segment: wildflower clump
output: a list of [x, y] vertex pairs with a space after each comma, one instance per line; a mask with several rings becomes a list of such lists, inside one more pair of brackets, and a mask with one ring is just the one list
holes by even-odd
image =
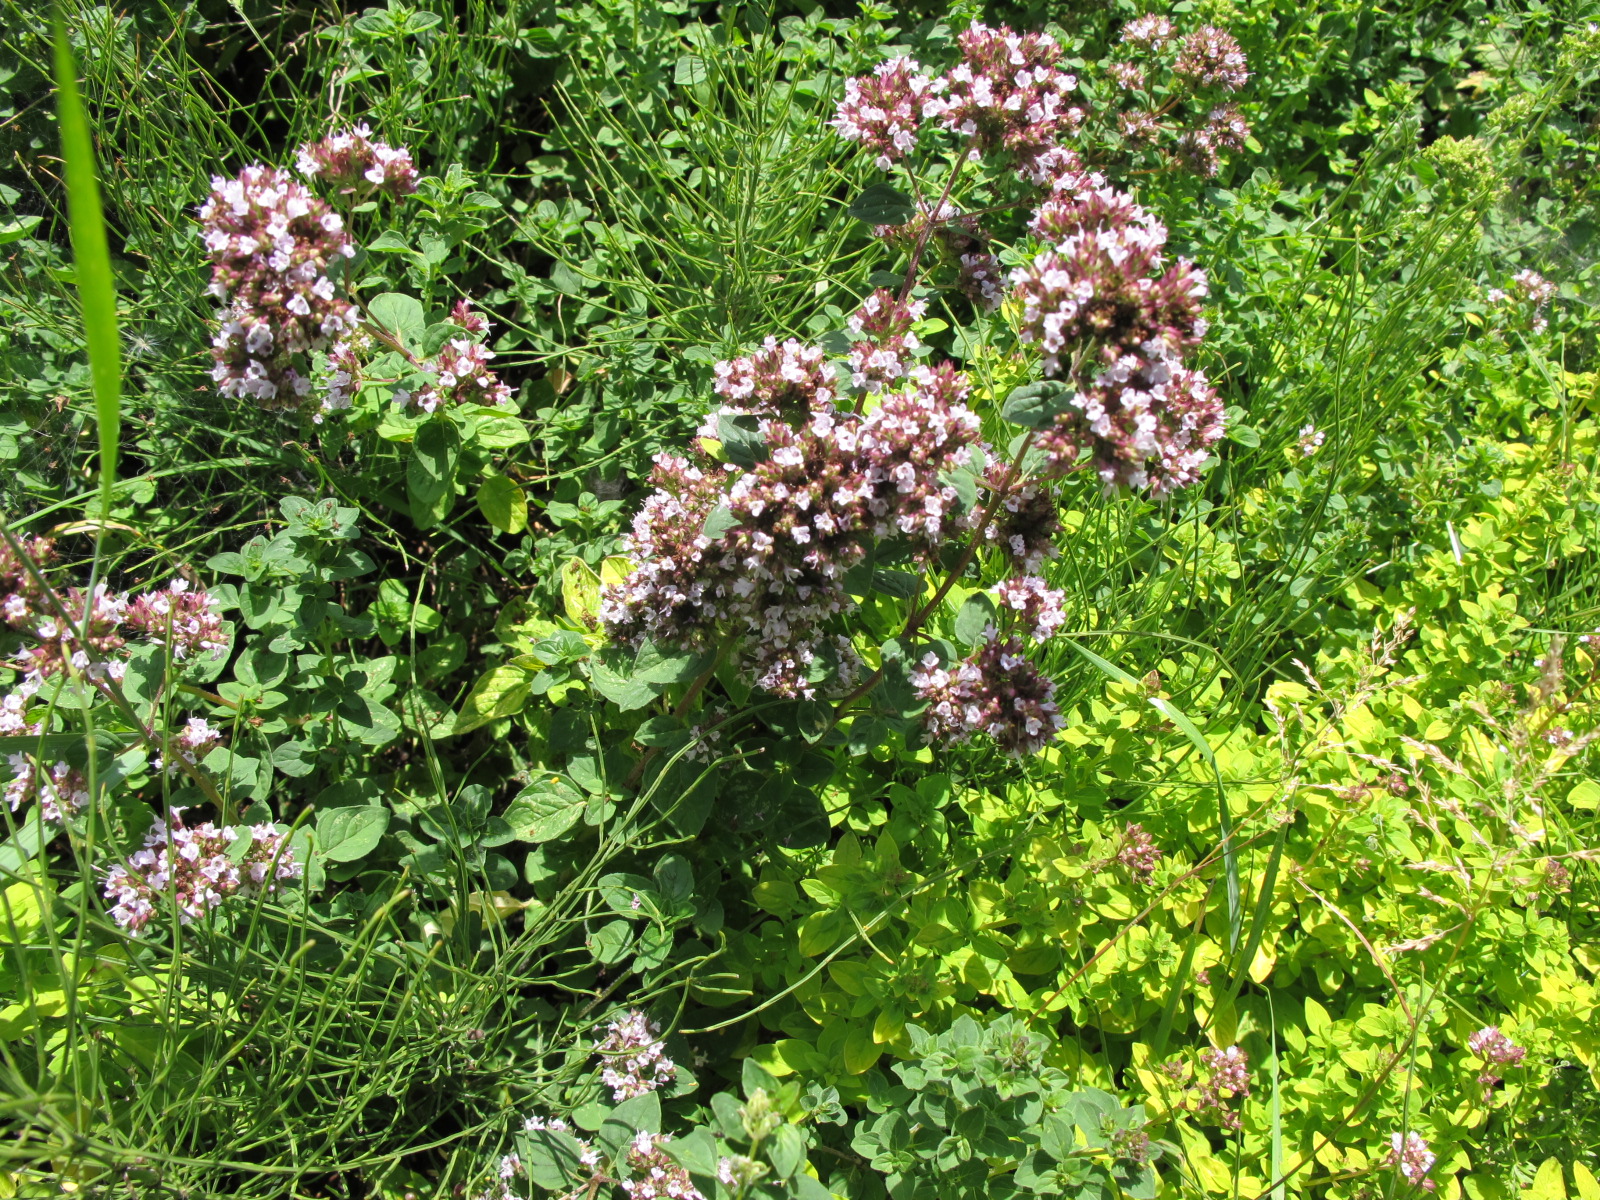
[[[867, 671], [847, 620], [891, 561], [936, 582], [932, 600], [912, 606], [895, 658], [927, 738], [956, 743], [984, 733], [1010, 754], [1038, 752], [1063, 726], [1051, 683], [1028, 656], [1028, 643], [1048, 640], [1066, 624], [1063, 599], [1037, 572], [1057, 552], [1054, 480], [1090, 465], [1107, 485], [1145, 488], [1159, 496], [1194, 482], [1222, 430], [1221, 400], [1187, 358], [1205, 335], [1206, 275], [1188, 261], [1166, 259], [1166, 227], [1127, 193], [1115, 190], [1070, 145], [1088, 118], [1071, 100], [1078, 83], [1051, 37], [974, 23], [957, 39], [958, 61], [940, 75], [901, 57], [848, 84], [833, 124], [841, 137], [868, 147], [880, 167], [912, 171], [924, 135], [962, 138], [962, 157], [932, 201], [908, 202], [908, 220], [876, 231], [911, 260], [901, 289], [876, 288], [845, 321], [842, 360], [822, 346], [770, 338], [751, 353], [715, 364], [713, 389], [719, 400], [687, 453], [660, 455], [625, 548], [634, 565], [630, 576], [603, 589], [599, 615], [614, 644], [703, 655], [732, 663], [749, 684], [783, 698], [841, 697], [840, 712], [886, 676], [885, 664]], [[1038, 347], [1045, 391], [1031, 416], [1002, 415], [1033, 430], [1002, 455], [985, 441], [971, 379], [920, 340], [928, 303], [917, 291], [922, 251], [935, 238], [959, 263], [955, 287], [981, 308], [1012, 313], [1020, 341]], [[962, 168], [988, 156], [1036, 191], [1029, 231], [1044, 247], [1006, 278], [978, 219], [949, 200]], [[995, 621], [965, 642], [964, 655], [914, 644], [939, 601], [988, 547], [1002, 552], [989, 592]], [[1209, 26], [1180, 43], [1171, 70], [1186, 94], [1239, 87], [1246, 75], [1235, 43]], [[1170, 26], [1148, 21], [1130, 28], [1130, 44], [1152, 53], [1174, 40]], [[1218, 142], [1242, 143], [1243, 121], [1232, 111], [1215, 114]]]
[[[304, 869], [282, 834], [270, 823], [244, 827], [218, 826], [209, 821], [190, 827], [183, 822], [180, 809], [173, 809], [169, 820], [156, 819], [145, 837], [143, 847], [125, 862], [109, 869], [103, 894], [115, 903], [110, 915], [119, 924], [136, 935], [156, 916], [158, 900], [171, 895], [181, 923], [186, 925], [210, 912], [232, 895], [247, 897], [275, 892], [283, 882], [300, 878]], [[238, 842], [249, 839], [241, 855], [237, 853]]]
[[1054, 423], [1042, 430], [1037, 441], [1056, 474], [1076, 469], [1084, 455], [1106, 484], [1145, 488], [1160, 496], [1194, 482], [1211, 448], [1222, 436], [1222, 403], [1202, 372], [1185, 366], [1182, 358], [1202, 340], [1206, 327], [1200, 311], [1208, 290], [1205, 274], [1184, 259], [1168, 264], [1163, 253], [1167, 235], [1164, 226], [1125, 193], [1102, 187], [1051, 196], [1035, 212], [1030, 227], [1047, 247], [1012, 273], [1011, 282], [1021, 307], [1021, 336], [1039, 347], [1046, 376], [1062, 379], [1071, 390]]
[[[211, 293], [224, 302], [213, 344], [213, 379], [224, 398], [252, 401], [266, 409], [308, 413], [316, 423], [334, 411], [350, 408], [363, 377], [363, 358], [373, 342], [355, 306], [340, 292], [343, 263], [356, 255], [356, 247], [339, 212], [286, 170], [258, 165], [246, 166], [236, 178], [213, 177], [211, 195], [199, 210], [200, 234], [212, 264]], [[365, 123], [301, 145], [295, 167], [305, 179], [328, 183], [338, 196], [360, 200], [379, 194], [399, 198], [415, 192], [420, 178], [409, 151], [375, 139]], [[500, 403], [502, 387], [484, 365], [490, 353], [471, 341], [450, 342], [435, 368], [441, 383], [430, 391], [433, 405], [463, 389], [475, 402]], [[406, 354], [418, 368], [431, 367]]]
[[602, 1058], [601, 1082], [611, 1089], [613, 1100], [618, 1102], [655, 1090], [676, 1080], [676, 1065], [665, 1055], [664, 1045], [659, 1039], [659, 1026], [637, 1009], [608, 1024], [606, 1037], [595, 1046], [595, 1053]]
[[223, 397], [253, 401], [268, 409], [297, 409], [309, 403], [313, 386], [303, 358], [357, 327], [354, 306], [339, 296], [329, 269], [334, 262], [353, 257], [356, 251], [340, 215], [285, 171], [250, 165], [236, 179], [212, 178], [212, 193], [200, 211], [201, 235], [213, 265], [212, 293], [225, 302], [213, 348], [213, 377]]
[[[14, 690], [0, 698], [0, 736], [36, 735], [45, 731], [41, 708], [34, 700], [48, 682], [63, 678], [78, 678], [108, 696], [126, 673], [129, 638], [139, 638], [168, 649], [174, 662], [182, 663], [204, 655], [215, 659], [229, 645], [216, 601], [207, 590], [194, 588], [181, 579], [146, 593], [115, 592], [102, 580], [87, 595], [81, 588], [52, 582], [60, 558], [53, 541], [35, 538], [16, 542], [0, 541], [0, 618], [23, 641], [5, 664], [22, 675]], [[18, 796], [34, 794], [30, 788], [17, 792]]]
[[378, 190], [394, 196], [408, 195], [416, 190], [418, 176], [409, 151], [372, 139], [370, 126], [361, 122], [351, 129], [330, 134], [315, 142], [302, 144], [297, 157], [297, 169], [307, 178], [322, 177], [345, 193], [368, 194]]
[[36, 800], [42, 821], [59, 822], [68, 814], [80, 811], [87, 805], [90, 798], [88, 781], [81, 771], [64, 762], [54, 763], [47, 772], [36, 757], [22, 753], [14, 753], [7, 756], [12, 778], [5, 787], [4, 797], [11, 812], [17, 812], [24, 801], [31, 798]]

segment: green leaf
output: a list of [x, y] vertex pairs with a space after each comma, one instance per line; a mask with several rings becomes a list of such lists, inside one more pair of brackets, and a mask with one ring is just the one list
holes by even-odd
[[518, 533], [527, 527], [528, 504], [526, 495], [516, 483], [506, 475], [494, 475], [481, 483], [476, 494], [476, 505], [491, 525], [502, 532], [510, 534]]
[[38, 215], [27, 215], [0, 223], [0, 245], [4, 245], [21, 239], [27, 236], [41, 223], [43, 218]]
[[336, 862], [349, 862], [363, 858], [377, 847], [389, 823], [390, 811], [382, 806], [353, 806], [319, 810], [316, 815], [317, 843], [323, 858]]
[[954, 624], [954, 637], [964, 646], [970, 648], [978, 644], [989, 626], [998, 624], [997, 612], [992, 599], [987, 593], [979, 592], [968, 597], [957, 614]]
[[552, 776], [533, 782], [515, 797], [502, 816], [518, 841], [539, 843], [551, 841], [562, 836], [578, 822], [587, 802], [586, 798], [559, 776]]
[[1009, 393], [1001, 408], [1001, 417], [1007, 421], [1027, 428], [1040, 429], [1052, 424], [1057, 415], [1070, 409], [1075, 392], [1068, 384], [1054, 380], [1043, 380], [1017, 387]]
[[76, 69], [66, 28], [58, 13], [55, 19], [54, 48], [58, 109], [76, 287], [80, 298], [99, 441], [101, 509], [106, 515], [110, 512], [120, 436], [121, 396], [121, 346], [118, 334], [115, 290], [89, 125], [79, 92]]
[[442, 321], [427, 326], [422, 335], [418, 349], [423, 357], [431, 357], [437, 354], [451, 339], [463, 336], [463, 331], [460, 326], [448, 321]]
[[1586, 811], [1593, 811], [1600, 807], [1600, 782], [1591, 779], [1581, 781], [1569, 791], [1566, 800], [1567, 804], [1574, 808]]
[[413, 523], [423, 530], [436, 526], [449, 514], [455, 499], [454, 487], [460, 447], [460, 437], [451, 421], [435, 419], [418, 428], [407, 467], [407, 485]]
[[875, 591], [902, 599], [909, 599], [921, 595], [927, 586], [926, 581], [922, 576], [907, 572], [892, 570], [875, 569], [872, 573], [871, 584]]
[[391, 229], [385, 231], [375, 239], [365, 245], [366, 250], [376, 252], [409, 252], [411, 248], [402, 234], [395, 230]]
[[531, 674], [519, 666], [501, 665], [493, 668], [480, 678], [469, 694], [454, 724], [452, 732], [458, 734], [466, 732], [497, 719], [509, 716], [521, 711], [527, 699]]
[[702, 528], [702, 534], [707, 538], [714, 541], [721, 538], [727, 533], [739, 526], [740, 520], [726, 504], [716, 506], [708, 516]]
[[768, 449], [761, 435], [759, 417], [749, 414], [724, 413], [718, 420], [718, 437], [722, 444], [723, 452], [730, 462], [738, 466], [748, 468], [768, 458]]
[[631, 711], [650, 703], [656, 696], [657, 690], [646, 683], [624, 676], [598, 660], [590, 663], [590, 679], [596, 691], [624, 711]]
[[608, 965], [619, 963], [629, 952], [632, 942], [632, 927], [626, 919], [617, 918], [595, 930], [586, 940], [585, 944], [591, 955], [598, 962]]
[[593, 629], [598, 628], [601, 587], [601, 580], [592, 568], [580, 558], [571, 557], [562, 566], [562, 594], [565, 613], [569, 620], [584, 628]]
[[581, 273], [566, 263], [558, 261], [552, 266], [549, 278], [550, 284], [557, 291], [570, 296], [581, 296], [588, 285]]
[[693, 652], [675, 651], [659, 646], [647, 638], [640, 645], [636, 655], [631, 677], [635, 681], [662, 686], [690, 681], [702, 673], [710, 664], [712, 656], [709, 652]]
[[908, 196], [885, 182], [868, 186], [849, 206], [848, 215], [869, 225], [900, 225], [911, 219], [916, 211], [915, 203]]
[[783, 1179], [790, 1179], [800, 1170], [806, 1159], [804, 1138], [798, 1127], [785, 1123], [774, 1131], [767, 1150], [769, 1159], [777, 1176]]
[[394, 334], [409, 348], [419, 348], [427, 326], [423, 305], [416, 298], [400, 293], [389, 292], [381, 294], [373, 299], [368, 307], [371, 316], [380, 325]]
[[676, 62], [674, 69], [674, 83], [678, 86], [692, 86], [705, 82], [709, 76], [707, 65], [703, 57], [691, 54], [682, 55]]

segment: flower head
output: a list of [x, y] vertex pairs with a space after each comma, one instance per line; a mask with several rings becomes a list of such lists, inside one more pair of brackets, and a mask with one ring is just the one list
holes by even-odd
[[1228, 91], [1238, 91], [1249, 79], [1246, 60], [1236, 40], [1226, 31], [1207, 25], [1186, 36], [1182, 41], [1173, 70], [1177, 76], [1192, 87], [1198, 88], [1216, 86]]
[[677, 1079], [675, 1064], [664, 1054], [664, 1043], [659, 1040], [659, 1026], [639, 1010], [631, 1010], [607, 1026], [607, 1036], [596, 1045], [595, 1052], [603, 1059], [602, 1082], [612, 1090], [613, 1100], [619, 1102], [654, 1090]]
[[1431, 1182], [1425, 1179], [1437, 1159], [1430, 1150], [1427, 1142], [1413, 1130], [1403, 1134], [1395, 1131], [1391, 1136], [1390, 1164], [1397, 1167], [1402, 1177], [1414, 1186], [1431, 1187]]
[[236, 179], [213, 178], [211, 195], [200, 211], [201, 235], [213, 262], [213, 293], [228, 303], [221, 313], [221, 326], [213, 342], [213, 377], [225, 398], [248, 399], [271, 409], [296, 409], [306, 404], [312, 385], [301, 357], [356, 327], [353, 306], [338, 297], [328, 268], [334, 262], [356, 252], [339, 216], [285, 171], [250, 165]]
[[945, 669], [936, 654], [928, 651], [909, 679], [919, 698], [928, 704], [921, 717], [929, 742], [962, 743], [981, 731], [994, 739], [1006, 753], [1016, 756], [1041, 751], [1064, 724], [1054, 700], [1054, 685], [1021, 652], [1020, 639], [1003, 640], [992, 634], [966, 659]]
[[372, 139], [370, 126], [362, 122], [351, 129], [330, 134], [319, 141], [302, 145], [297, 156], [297, 169], [308, 178], [321, 176], [344, 192], [364, 194], [380, 191], [396, 196], [406, 195], [416, 190], [418, 176], [409, 151]]
[[897, 57], [879, 64], [873, 74], [848, 80], [844, 97], [831, 124], [843, 138], [859, 142], [875, 153], [875, 160], [880, 169], [887, 170], [915, 147], [924, 112], [925, 98], [932, 94], [934, 82], [913, 59]]
[[[157, 914], [157, 901], [170, 894], [177, 905], [180, 922], [185, 925], [211, 911], [232, 895], [249, 896], [276, 891], [282, 882], [302, 877], [303, 868], [284, 837], [272, 824], [219, 828], [208, 821], [194, 826], [185, 825], [178, 809], [174, 809], [169, 823], [156, 818], [140, 850], [109, 870], [104, 887], [105, 896], [116, 901], [110, 916], [135, 935]], [[242, 837], [249, 840], [243, 856], [235, 856], [235, 846]]]

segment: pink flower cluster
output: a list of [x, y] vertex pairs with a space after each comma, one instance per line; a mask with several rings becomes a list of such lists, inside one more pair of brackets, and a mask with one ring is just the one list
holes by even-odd
[[[1238, 91], [1250, 78], [1245, 57], [1233, 37], [1217, 27], [1204, 26], [1183, 38], [1169, 61], [1166, 51], [1175, 44], [1176, 31], [1170, 19], [1152, 15], [1131, 20], [1122, 31], [1122, 43], [1145, 63], [1122, 61], [1110, 63], [1106, 71], [1115, 85], [1130, 96], [1141, 96], [1145, 106], [1118, 113], [1115, 127], [1133, 150], [1154, 145], [1167, 134], [1176, 135], [1170, 152], [1177, 165], [1205, 177], [1217, 175], [1225, 152], [1243, 150], [1250, 132], [1248, 124], [1235, 104], [1212, 104], [1203, 117], [1183, 111], [1204, 103], [1204, 93]], [[1166, 83], [1169, 99], [1154, 94]]]
[[1532, 314], [1529, 326], [1533, 333], [1542, 333], [1548, 326], [1548, 319], [1542, 315], [1544, 309], [1555, 296], [1558, 290], [1556, 285], [1530, 269], [1524, 269], [1513, 276], [1510, 285], [1510, 292], [1497, 288], [1488, 290], [1486, 297], [1491, 304], [1502, 305], [1509, 303], [1521, 306]]
[[[168, 753], [192, 769], [198, 769], [201, 757], [219, 742], [221, 734], [203, 718], [193, 717], [188, 719], [184, 727], [171, 736], [168, 741]], [[181, 769], [176, 762], [159, 759], [152, 765], [159, 770], [164, 769], [168, 775], [175, 774]]]
[[153, 643], [170, 647], [174, 658], [181, 661], [198, 651], [217, 654], [226, 648], [220, 614], [215, 611], [211, 597], [205, 591], [191, 591], [186, 581], [175, 578], [167, 588], [139, 596], [127, 605], [122, 621], [129, 629], [142, 633]]
[[608, 1024], [606, 1037], [596, 1045], [595, 1050], [604, 1063], [601, 1073], [601, 1081], [611, 1089], [613, 1101], [619, 1102], [655, 1090], [676, 1080], [675, 1064], [665, 1055], [664, 1044], [659, 1038], [659, 1026], [639, 1010], [631, 1010], [621, 1018]]
[[962, 60], [935, 84], [936, 95], [924, 104], [924, 116], [975, 140], [975, 149], [1011, 151], [1019, 163], [1027, 163], [1048, 150], [1083, 122], [1083, 110], [1070, 106], [1066, 98], [1077, 86], [1077, 77], [1057, 67], [1062, 51], [1055, 39], [1040, 33], [1017, 34], [1007, 27], [994, 28], [975, 22], [957, 38]]
[[1045, 641], [1052, 637], [1066, 624], [1067, 616], [1064, 608], [1065, 594], [1061, 590], [1050, 588], [1043, 578], [1033, 575], [1008, 578], [991, 589], [1003, 606], [1015, 613], [1018, 625], [1035, 641]]
[[1165, 48], [1175, 35], [1175, 29], [1170, 19], [1162, 15], [1148, 14], [1131, 20], [1124, 26], [1121, 36], [1123, 42], [1147, 51], [1159, 51]]
[[6, 787], [4, 795], [11, 812], [16, 812], [26, 799], [36, 798], [43, 821], [60, 822], [69, 813], [81, 811], [88, 803], [90, 796], [88, 782], [82, 772], [64, 762], [56, 762], [47, 773], [42, 771], [42, 764], [30, 755], [15, 753], [7, 756], [13, 777]]
[[[1048, 487], [1036, 481], [1028, 481], [1008, 488], [1001, 506], [985, 532], [988, 539], [999, 543], [1008, 553], [1014, 565], [1030, 573], [1037, 573], [1046, 558], [1054, 558], [1060, 553], [1054, 539], [1060, 524], [1054, 495]], [[999, 481], [991, 477], [990, 486], [996, 486]]]
[[1136, 823], [1128, 823], [1124, 829], [1121, 844], [1116, 855], [1116, 861], [1128, 869], [1138, 883], [1146, 884], [1150, 882], [1163, 856], [1161, 851], [1141, 825]]
[[929, 122], [967, 137], [976, 151], [1004, 149], [1025, 167], [1083, 122], [1083, 112], [1066, 100], [1078, 84], [1075, 76], [1057, 67], [1063, 51], [1048, 34], [1017, 34], [1005, 26], [995, 28], [975, 22], [957, 38], [962, 58], [950, 71], [934, 78], [912, 59], [901, 57], [881, 63], [874, 74], [850, 80], [832, 124], [843, 138], [861, 143], [874, 152], [877, 165], [886, 170], [915, 149], [922, 126]]
[[[628, 549], [637, 566], [627, 581], [603, 593], [601, 615], [614, 637], [634, 643], [646, 636], [675, 647], [704, 648], [729, 631], [747, 638], [747, 669], [759, 687], [784, 696], [813, 696], [820, 677], [833, 674], [835, 688], [847, 687], [856, 662], [847, 640], [827, 634], [825, 623], [851, 605], [842, 577], [863, 558], [868, 537], [900, 536], [926, 554], [974, 521], [974, 512], [961, 512], [958, 492], [940, 476], [966, 461], [980, 444], [978, 419], [965, 404], [967, 381], [946, 365], [886, 395], [866, 417], [834, 408], [834, 389], [823, 381], [823, 351], [771, 343], [755, 357], [717, 365], [717, 391], [752, 408], [768, 457], [743, 470], [704, 457], [658, 456], [652, 479], [655, 489], [635, 519]], [[807, 403], [810, 413], [791, 424], [772, 410]], [[706, 423], [701, 435], [713, 438], [723, 412]]]
[[370, 127], [362, 122], [352, 129], [331, 134], [315, 142], [302, 145], [297, 156], [297, 169], [308, 178], [322, 176], [344, 193], [368, 193], [381, 191], [398, 197], [416, 191], [418, 175], [408, 150], [372, 140]]
[[1236, 1045], [1224, 1049], [1210, 1048], [1200, 1053], [1201, 1062], [1208, 1070], [1208, 1078], [1201, 1084], [1198, 1099], [1198, 1112], [1213, 1117], [1226, 1129], [1237, 1129], [1241, 1126], [1238, 1113], [1227, 1106], [1226, 1100], [1249, 1095], [1248, 1061], [1245, 1052]]
[[1468, 1039], [1468, 1050], [1485, 1063], [1485, 1069], [1477, 1076], [1477, 1081], [1483, 1089], [1486, 1102], [1496, 1084], [1501, 1083], [1502, 1077], [1494, 1068], [1520, 1065], [1526, 1056], [1526, 1049], [1513, 1041], [1496, 1026], [1491, 1025], [1474, 1032]]
[[[156, 915], [156, 899], [170, 894], [176, 901], [181, 924], [187, 924], [211, 911], [231, 895], [250, 896], [275, 892], [283, 881], [300, 878], [303, 868], [279, 831], [272, 824], [219, 828], [209, 821], [190, 828], [183, 823], [179, 809], [173, 809], [169, 823], [157, 818], [145, 838], [144, 845], [123, 864], [112, 867], [105, 882], [104, 896], [116, 902], [110, 913], [114, 920], [135, 935]], [[249, 846], [236, 862], [231, 853], [237, 840], [249, 837]]]
[[[486, 364], [496, 356], [486, 346], [469, 338], [451, 338], [433, 359], [417, 364], [437, 375], [435, 380], [414, 394], [404, 389], [395, 389], [394, 400], [397, 404], [408, 404], [427, 413], [433, 413], [444, 404], [504, 407], [511, 403], [511, 390]], [[448, 319], [469, 334], [486, 335], [491, 323], [481, 314], [473, 311], [469, 301], [461, 300], [454, 307]]]
[[234, 180], [213, 177], [211, 195], [200, 211], [202, 237], [213, 262], [212, 292], [227, 303], [213, 347], [213, 377], [225, 398], [253, 400], [268, 409], [298, 409], [310, 403], [311, 380], [300, 368], [299, 356], [321, 349], [357, 325], [353, 307], [338, 295], [328, 269], [335, 260], [352, 257], [356, 251], [338, 214], [285, 171], [250, 165]]
[[739, 409], [786, 416], [792, 419], [828, 405], [836, 398], [837, 387], [824, 350], [792, 339], [781, 343], [769, 336], [761, 348], [751, 355], [716, 363], [714, 369], [714, 391]]
[[1472, 1053], [1487, 1063], [1499, 1065], [1516, 1065], [1521, 1063], [1526, 1054], [1526, 1049], [1516, 1044], [1496, 1026], [1491, 1025], [1478, 1030], [1468, 1038], [1468, 1047]]
[[126, 646], [128, 636], [140, 635], [169, 648], [174, 659], [181, 661], [200, 651], [216, 655], [226, 648], [221, 619], [209, 594], [190, 590], [183, 580], [174, 580], [168, 587], [131, 598], [125, 593], [114, 593], [101, 581], [89, 597], [76, 587], [57, 590], [54, 604], [39, 580], [56, 556], [52, 542], [35, 538], [21, 548], [34, 565], [31, 570], [4, 543], [0, 545], [0, 610], [6, 625], [32, 640], [9, 665], [24, 673], [18, 689], [0, 701], [0, 736], [42, 733], [42, 723], [27, 719], [28, 703], [48, 679], [67, 674], [77, 675], [103, 690], [107, 680], [120, 681], [127, 665], [114, 655]]
[[1055, 686], [1023, 653], [1019, 638], [1002, 639], [991, 629], [988, 636], [966, 659], [946, 669], [935, 652], [927, 652], [909, 678], [918, 698], [928, 704], [921, 717], [929, 742], [964, 743], [979, 731], [992, 737], [1005, 753], [1014, 756], [1040, 752], [1065, 724], [1054, 701]]
[[873, 74], [848, 80], [845, 95], [831, 124], [847, 140], [860, 142], [875, 153], [875, 161], [880, 169], [887, 170], [914, 149], [922, 120], [925, 101], [931, 96], [934, 82], [913, 59], [898, 56], [879, 64]]
[[1209, 450], [1222, 436], [1222, 405], [1203, 373], [1183, 367], [1181, 356], [1201, 341], [1206, 327], [1199, 311], [1207, 292], [1206, 275], [1181, 258], [1170, 266], [1164, 262], [1165, 228], [1124, 193], [1102, 187], [1053, 195], [1036, 211], [1030, 228], [1050, 245], [1010, 277], [1022, 307], [1022, 335], [1040, 347], [1045, 374], [1064, 378], [1076, 387], [1069, 406], [1037, 439], [1056, 473], [1073, 470], [1084, 451], [1107, 486], [1146, 487], [1159, 496], [1194, 482]]
[[1219, 87], [1227, 91], [1238, 91], [1249, 79], [1246, 59], [1235, 39], [1224, 30], [1206, 25], [1182, 39], [1173, 72], [1189, 86], [1196, 88]]
[[1179, 134], [1176, 153], [1178, 162], [1197, 175], [1212, 177], [1219, 174], [1223, 153], [1243, 150], [1250, 132], [1249, 127], [1236, 105], [1223, 105], [1212, 109], [1202, 125]]
[[1390, 1164], [1398, 1168], [1400, 1174], [1409, 1184], [1433, 1191], [1434, 1183], [1425, 1178], [1437, 1159], [1426, 1141], [1414, 1131], [1404, 1133], [1396, 1132], [1391, 1135]]
[[695, 1186], [688, 1171], [667, 1154], [665, 1147], [671, 1140], [670, 1136], [640, 1131], [630, 1145], [627, 1161], [631, 1177], [621, 1183], [630, 1200], [705, 1200], [704, 1195]]
[[917, 299], [901, 303], [887, 289], [879, 288], [871, 294], [847, 321], [849, 332], [857, 338], [848, 355], [853, 387], [872, 393], [880, 392], [913, 371], [911, 353], [921, 347], [910, 327], [926, 313], [926, 303]]

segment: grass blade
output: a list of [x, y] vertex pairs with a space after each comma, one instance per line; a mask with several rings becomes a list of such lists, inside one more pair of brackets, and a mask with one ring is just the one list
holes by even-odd
[[1286, 1185], [1283, 1170], [1283, 1135], [1281, 1111], [1279, 1045], [1276, 1039], [1275, 1007], [1270, 992], [1267, 995], [1270, 1022], [1272, 1091], [1270, 1105], [1270, 1178], [1274, 1181], [1271, 1190], [1271, 1200], [1286, 1200]]
[[108, 516], [111, 493], [115, 480], [120, 428], [122, 370], [114, 284], [89, 125], [78, 87], [76, 67], [63, 20], [58, 12], [55, 19], [54, 50], [59, 119], [68, 205], [69, 227], [98, 427], [100, 462], [101, 519]]
[[[1239, 873], [1233, 838], [1233, 827], [1225, 789], [1213, 751], [1203, 733], [1186, 715], [1165, 699], [1153, 696], [1148, 698], [1151, 705], [1178, 728], [1202, 756], [1211, 769], [1217, 790], [1227, 897], [1230, 953], [1237, 953], [1242, 924]], [[1085, 647], [1074, 639], [1068, 638], [1066, 643], [1108, 677], [1136, 688], [1142, 686], [1135, 677]]]

